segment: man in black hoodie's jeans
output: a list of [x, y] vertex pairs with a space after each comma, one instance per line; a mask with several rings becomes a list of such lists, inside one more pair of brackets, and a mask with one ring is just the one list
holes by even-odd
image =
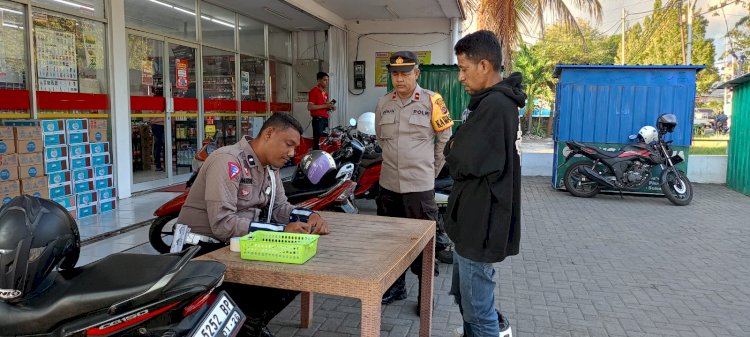
[[519, 251], [521, 213], [520, 208], [521, 179], [518, 131], [518, 108], [525, 105], [526, 96], [522, 91], [520, 73], [515, 73], [503, 80], [501, 71], [502, 57], [502, 48], [495, 35], [488, 31], [479, 31], [461, 38], [454, 48], [460, 70], [459, 79], [471, 96], [468, 107], [469, 115], [446, 147], [445, 152], [451, 175], [455, 182], [448, 203], [448, 208], [445, 221], [446, 231], [455, 244], [452, 292], [462, 312], [464, 325], [456, 331], [465, 336], [500, 337], [511, 336], [510, 324], [495, 307], [494, 290], [496, 286], [494, 263], [502, 261], [508, 256], [517, 255]]

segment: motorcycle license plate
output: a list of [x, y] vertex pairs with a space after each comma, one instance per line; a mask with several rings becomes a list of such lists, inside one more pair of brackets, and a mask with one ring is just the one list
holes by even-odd
[[200, 323], [189, 336], [194, 337], [233, 337], [237, 335], [246, 317], [224, 290], [217, 295], [216, 299], [205, 315], [201, 318]]

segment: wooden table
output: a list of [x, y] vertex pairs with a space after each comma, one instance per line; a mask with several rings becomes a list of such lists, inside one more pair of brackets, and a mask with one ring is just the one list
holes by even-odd
[[421, 289], [420, 336], [430, 336], [431, 331], [434, 255], [435, 221], [323, 212], [323, 216], [330, 224], [331, 233], [319, 238], [317, 255], [302, 265], [241, 260], [238, 252], [231, 252], [228, 247], [203, 255], [200, 259], [216, 260], [227, 265], [226, 281], [231, 282], [302, 291], [301, 326], [308, 329], [312, 320], [312, 292], [360, 299], [362, 305], [361, 336], [380, 336], [382, 295], [423, 251]]

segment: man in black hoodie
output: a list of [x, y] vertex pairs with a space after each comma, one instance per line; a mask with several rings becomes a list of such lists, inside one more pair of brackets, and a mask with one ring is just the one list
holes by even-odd
[[454, 47], [460, 71], [459, 78], [471, 97], [468, 107], [468, 116], [445, 149], [446, 159], [455, 183], [448, 202], [448, 208], [445, 221], [446, 231], [455, 244], [452, 287], [450, 293], [454, 296], [462, 312], [464, 325], [456, 331], [465, 336], [502, 337], [511, 335], [510, 325], [495, 307], [494, 290], [496, 286], [494, 263], [502, 261], [508, 256], [517, 255], [519, 251], [521, 212], [520, 207], [521, 180], [518, 129], [518, 109], [525, 105], [526, 96], [521, 87], [521, 75], [517, 72], [502, 80], [502, 48], [494, 33], [487, 31], [479, 31], [463, 37]]

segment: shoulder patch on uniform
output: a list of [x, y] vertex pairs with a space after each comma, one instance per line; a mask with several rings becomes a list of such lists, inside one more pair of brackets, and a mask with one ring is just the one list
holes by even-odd
[[238, 176], [240, 174], [241, 170], [238, 164], [233, 162], [229, 162], [228, 165], [228, 173], [229, 179], [233, 179], [232, 180]]
[[434, 92], [434, 95], [431, 95], [432, 107], [432, 112], [431, 117], [433, 128], [436, 132], [441, 132], [453, 126], [453, 121], [448, 110], [444, 100], [440, 94]]

